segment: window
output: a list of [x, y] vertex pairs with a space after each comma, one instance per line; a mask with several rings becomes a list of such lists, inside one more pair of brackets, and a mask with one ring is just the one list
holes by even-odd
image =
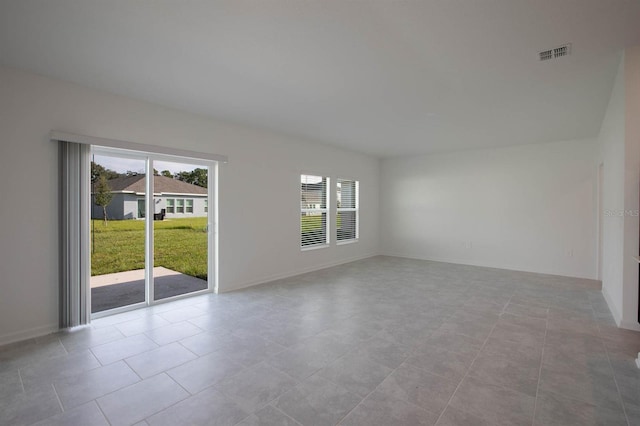
[[327, 227], [328, 221], [327, 197], [328, 178], [319, 176], [309, 175], [301, 175], [301, 247], [306, 247], [323, 245], [329, 243]]
[[184, 213], [184, 200], [182, 199], [176, 199], [176, 213]]
[[193, 204], [194, 200], [192, 199], [187, 199], [186, 202], [186, 213], [193, 213]]
[[146, 207], [146, 203], [145, 199], [139, 199], [137, 200], [138, 216], [136, 217], [141, 218], [145, 218]]
[[208, 211], [208, 201], [206, 198], [204, 201], [204, 212], [207, 213]]
[[173, 199], [167, 199], [166, 202], [166, 212], [167, 214], [171, 213], [171, 214], [175, 213], [175, 200]]
[[336, 189], [336, 203], [337, 207], [336, 230], [337, 230], [336, 237], [337, 242], [352, 240], [357, 240], [359, 232], [358, 228], [359, 204], [359, 182], [352, 180], [338, 179]]

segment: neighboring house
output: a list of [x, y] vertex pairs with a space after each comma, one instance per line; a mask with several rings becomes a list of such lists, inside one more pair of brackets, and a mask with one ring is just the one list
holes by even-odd
[[[155, 213], [161, 213], [164, 208], [166, 218], [202, 217], [207, 216], [208, 206], [207, 189], [202, 187], [159, 175], [154, 177], [154, 191]], [[107, 215], [109, 219], [139, 219], [145, 217], [145, 175], [134, 175], [112, 179], [107, 181], [111, 191], [114, 195], [112, 200], [107, 207]], [[99, 219], [103, 217], [103, 208], [92, 202], [92, 218]]]
[[326, 191], [326, 186], [324, 182], [320, 182], [316, 183], [302, 183], [302, 207], [310, 209], [317, 209], [324, 208], [323, 204], [324, 194], [325, 189]]

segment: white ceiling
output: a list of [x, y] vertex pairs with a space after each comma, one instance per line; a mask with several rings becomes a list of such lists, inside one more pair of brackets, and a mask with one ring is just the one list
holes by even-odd
[[[0, 63], [140, 99], [253, 126], [264, 127], [383, 157], [473, 148], [545, 142], [596, 136], [602, 121], [623, 47], [640, 43], [640, 0], [207, 0], [0, 0]], [[569, 42], [573, 44], [572, 56], [539, 63], [537, 52]]]

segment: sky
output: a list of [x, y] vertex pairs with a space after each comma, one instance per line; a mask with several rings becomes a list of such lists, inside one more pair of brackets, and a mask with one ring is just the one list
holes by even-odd
[[[113, 170], [119, 173], [125, 173], [128, 171], [144, 173], [145, 164], [144, 160], [114, 157], [99, 155], [94, 155], [92, 160], [106, 168]], [[168, 170], [174, 174], [181, 171], [191, 171], [198, 167], [203, 169], [203, 166], [198, 165], [161, 161], [153, 161], [153, 167], [160, 172]]]

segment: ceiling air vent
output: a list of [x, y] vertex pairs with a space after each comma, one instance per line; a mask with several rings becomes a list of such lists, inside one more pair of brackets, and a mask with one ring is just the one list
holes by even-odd
[[553, 59], [561, 57], [568, 56], [571, 52], [571, 44], [569, 43], [552, 49], [539, 52], [539, 57], [540, 61], [544, 61]]

